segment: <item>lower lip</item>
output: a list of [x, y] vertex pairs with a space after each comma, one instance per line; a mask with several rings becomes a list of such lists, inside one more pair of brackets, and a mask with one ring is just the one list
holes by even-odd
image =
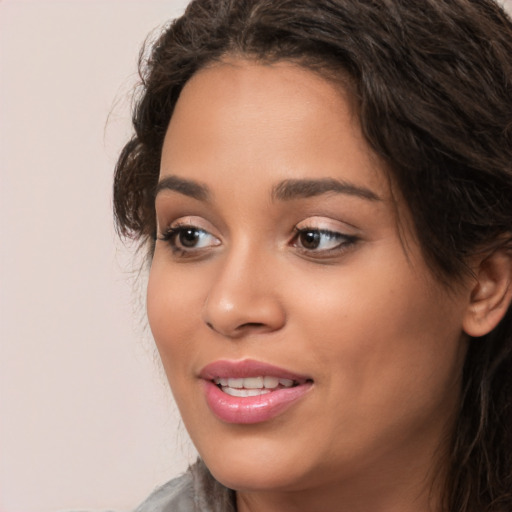
[[237, 397], [229, 395], [223, 392], [217, 385], [210, 381], [203, 381], [205, 385], [205, 394], [208, 405], [212, 412], [221, 420], [228, 423], [245, 424], [261, 423], [269, 420], [277, 416], [293, 405], [305, 395], [311, 387], [311, 383], [303, 384], [294, 387], [278, 389], [262, 395], [250, 397]]

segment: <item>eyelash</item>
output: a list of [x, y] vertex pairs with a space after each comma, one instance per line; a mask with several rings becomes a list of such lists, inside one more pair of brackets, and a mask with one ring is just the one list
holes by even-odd
[[[340, 232], [312, 227], [303, 227], [301, 228], [295, 228], [295, 235], [292, 240], [293, 244], [299, 248], [303, 253], [319, 257], [324, 256], [326, 257], [342, 253], [358, 241], [358, 236], [344, 234]], [[305, 247], [303, 241], [300, 247], [297, 244], [302, 236], [306, 235], [312, 235], [313, 241], [315, 237], [318, 239], [322, 236], [326, 237], [331, 240], [335, 240], [338, 242], [334, 246], [327, 249], [321, 249], [315, 248], [313, 249]]]
[[[307, 227], [297, 228], [293, 229], [295, 233], [290, 243], [304, 254], [317, 258], [333, 256], [342, 253], [358, 242], [358, 236], [344, 234], [340, 232], [312, 227]], [[176, 257], [183, 258], [198, 256], [206, 249], [216, 246], [220, 244], [211, 244], [204, 247], [196, 247], [184, 248], [183, 244], [179, 245], [177, 241], [178, 237], [188, 231], [210, 236], [216, 238], [214, 235], [203, 229], [190, 224], [183, 224], [170, 227], [158, 238], [167, 243]], [[337, 241], [336, 245], [327, 249], [310, 248], [304, 247], [304, 241], [300, 242], [300, 237], [311, 235], [312, 242], [317, 242], [322, 243], [321, 237]]]
[[[182, 234], [186, 233], [187, 231], [205, 234], [214, 238], [214, 235], [203, 229], [190, 224], [183, 224], [170, 227], [159, 237], [159, 240], [166, 242], [177, 257], [185, 258], [197, 255], [203, 248], [192, 247], [188, 249], [179, 246], [176, 240]], [[213, 244], [207, 247], [215, 246], [219, 244]]]

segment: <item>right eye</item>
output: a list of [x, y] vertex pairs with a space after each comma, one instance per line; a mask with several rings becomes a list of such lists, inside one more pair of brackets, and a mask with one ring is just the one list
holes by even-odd
[[169, 244], [174, 253], [185, 256], [192, 255], [201, 250], [220, 245], [220, 240], [204, 229], [191, 225], [179, 225], [168, 228], [159, 239]]

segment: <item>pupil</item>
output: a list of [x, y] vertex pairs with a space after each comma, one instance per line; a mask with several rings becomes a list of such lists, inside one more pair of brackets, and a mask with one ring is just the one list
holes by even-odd
[[193, 229], [186, 229], [179, 234], [180, 243], [184, 246], [187, 247], [194, 247], [196, 244], [199, 238], [199, 234], [197, 230]]
[[318, 248], [318, 247], [320, 243], [320, 233], [316, 232], [313, 232], [309, 231], [311, 232], [306, 232], [302, 233], [300, 237], [302, 246], [307, 249], [313, 249]]

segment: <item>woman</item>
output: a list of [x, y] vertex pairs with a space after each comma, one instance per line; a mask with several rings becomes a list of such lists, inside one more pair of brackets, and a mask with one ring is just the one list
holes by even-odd
[[148, 319], [167, 375], [186, 427], [202, 459], [185, 476], [159, 489], [138, 510], [293, 511], [512, 511], [511, 407], [512, 385], [512, 22], [492, 0], [388, 0], [196, 0], [158, 39], [142, 67], [142, 88], [134, 113], [135, 135], [120, 155], [115, 178], [115, 212], [121, 234], [139, 239], [149, 254]]

